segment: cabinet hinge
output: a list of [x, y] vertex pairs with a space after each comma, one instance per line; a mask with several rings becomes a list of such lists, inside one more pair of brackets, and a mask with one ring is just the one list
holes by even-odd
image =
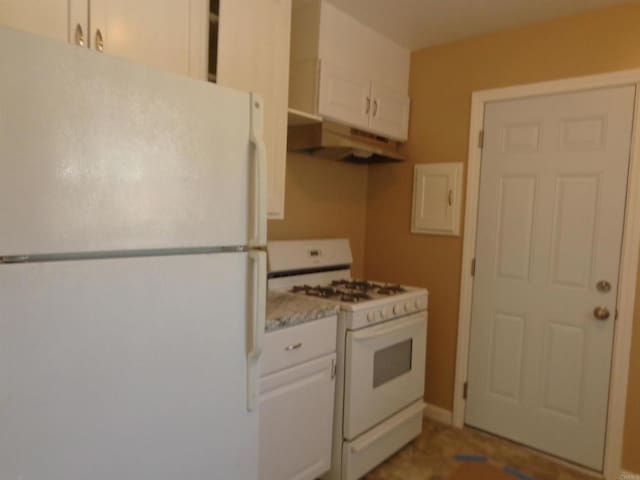
[[466, 400], [468, 396], [468, 382], [466, 382], [464, 383], [463, 392], [463, 399], [465, 399]]
[[471, 262], [471, 275], [472, 277], [475, 276], [476, 264], [476, 260], [474, 257]]
[[480, 130], [478, 136], [478, 146], [481, 150], [484, 146], [484, 130]]
[[617, 308], [615, 309], [614, 320], [617, 320], [619, 315], [618, 309]]

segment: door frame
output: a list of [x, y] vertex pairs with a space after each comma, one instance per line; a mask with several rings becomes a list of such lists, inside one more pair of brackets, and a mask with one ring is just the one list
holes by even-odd
[[463, 428], [466, 401], [463, 397], [464, 385], [467, 379], [473, 287], [472, 262], [475, 256], [481, 160], [482, 152], [480, 137], [483, 130], [485, 105], [489, 102], [629, 85], [636, 85], [635, 107], [633, 119], [629, 170], [622, 245], [617, 304], [618, 317], [614, 329], [612, 371], [610, 382], [603, 476], [608, 480], [617, 480], [622, 472], [622, 452], [632, 330], [640, 245], [640, 69], [623, 71], [472, 92], [467, 171], [466, 200], [459, 310], [457, 347], [452, 425]]

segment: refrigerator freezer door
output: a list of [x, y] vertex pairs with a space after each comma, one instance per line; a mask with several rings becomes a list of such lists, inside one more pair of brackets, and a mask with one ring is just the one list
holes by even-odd
[[246, 253], [213, 254], [2, 265], [0, 269], [0, 479], [81, 480], [145, 479], [166, 480], [239, 479], [257, 479], [258, 415], [247, 411], [247, 349], [246, 320], [251, 321], [246, 299], [253, 279], [253, 268]]
[[256, 104], [249, 94], [158, 71], [89, 50], [48, 41], [31, 35], [0, 28], [0, 57], [3, 65], [0, 89], [0, 256], [58, 254], [111, 251], [233, 246], [261, 243], [264, 234], [253, 230], [265, 226], [252, 217], [262, 211], [255, 199], [263, 196], [255, 182], [266, 182], [255, 162], [265, 165], [260, 144], [251, 130], [252, 109]]

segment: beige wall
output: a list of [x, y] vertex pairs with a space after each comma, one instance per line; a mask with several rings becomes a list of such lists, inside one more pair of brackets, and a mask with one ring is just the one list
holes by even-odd
[[268, 240], [349, 237], [354, 258], [353, 275], [363, 277], [365, 243], [367, 167], [297, 154], [289, 154], [287, 160], [285, 210], [285, 220], [272, 220], [268, 222]]
[[[430, 318], [427, 363], [426, 401], [448, 409], [452, 409], [462, 242], [460, 238], [409, 234], [413, 162], [466, 162], [467, 156], [471, 91], [476, 90], [640, 67], [640, 5], [627, 5], [537, 25], [498, 33], [417, 51], [412, 55], [410, 89], [412, 114], [408, 148], [410, 162], [404, 165], [376, 165], [369, 168], [366, 235], [365, 273], [369, 277], [425, 286], [430, 290]], [[634, 335], [628, 404], [628, 418], [625, 439], [624, 466], [640, 473], [640, 333], [637, 328]], [[636, 314], [636, 324], [640, 323], [640, 314]]]

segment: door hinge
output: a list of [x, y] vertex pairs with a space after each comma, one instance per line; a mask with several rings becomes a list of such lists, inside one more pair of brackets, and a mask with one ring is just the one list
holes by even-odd
[[468, 396], [468, 382], [465, 382], [463, 388], [463, 399], [465, 399], [466, 400]]
[[474, 257], [471, 262], [471, 276], [473, 277], [475, 276], [476, 264], [476, 260]]
[[480, 130], [478, 136], [478, 146], [481, 150], [484, 146], [484, 130]]
[[331, 375], [331, 379], [333, 379], [336, 377], [337, 371], [337, 367], [336, 360], [334, 359], [332, 359]]

